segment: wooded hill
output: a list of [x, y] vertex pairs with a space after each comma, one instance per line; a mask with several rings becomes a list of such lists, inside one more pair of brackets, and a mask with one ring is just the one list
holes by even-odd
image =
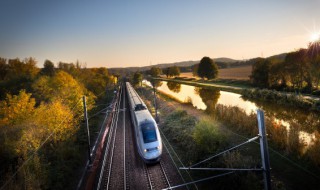
[[[147, 66], [141, 67], [136, 67], [116, 68], [109, 68], [109, 73], [114, 74], [126, 76], [133, 72], [139, 71], [143, 72], [151, 69], [151, 67], [157, 67], [161, 68], [161, 69], [170, 67], [175, 65], [176, 66], [180, 67], [180, 71], [183, 72], [192, 72], [192, 70], [193, 66], [200, 63], [200, 59], [196, 61], [184, 61], [172, 63], [165, 63]], [[254, 58], [247, 60], [237, 60], [229, 58], [222, 57], [220, 58], [215, 58], [213, 59], [220, 69], [223, 68], [228, 68], [244, 66], [252, 65], [260, 58]], [[268, 57], [268, 59], [278, 59], [281, 61], [283, 61], [287, 53], [284, 53], [280, 54]]]

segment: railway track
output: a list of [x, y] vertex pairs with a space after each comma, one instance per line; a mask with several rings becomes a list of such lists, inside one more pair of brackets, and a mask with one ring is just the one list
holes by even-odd
[[[109, 129], [108, 138], [106, 142], [103, 160], [101, 167], [100, 173], [97, 177], [95, 189], [123, 189], [127, 190], [134, 189], [149, 189], [156, 190], [170, 187], [172, 185], [180, 183], [173, 174], [171, 165], [167, 161], [170, 159], [166, 159], [167, 154], [160, 163], [153, 165], [146, 165], [137, 151], [134, 131], [131, 121], [131, 117], [128, 108], [129, 106], [126, 100], [126, 93], [124, 93], [124, 88], [121, 88], [119, 92], [119, 98], [115, 105], [116, 107], [114, 115]], [[171, 177], [172, 181], [169, 181]]]
[[160, 163], [153, 165], [145, 165], [146, 173], [148, 180], [148, 184], [150, 189], [153, 190], [161, 189], [171, 187], [170, 182], [163, 163], [160, 160]]
[[97, 189], [126, 189], [126, 184], [125, 180], [126, 176], [125, 161], [124, 156], [125, 158], [125, 146], [124, 139], [125, 139], [124, 135], [125, 131], [124, 114], [124, 104], [122, 99], [124, 99], [123, 90], [124, 89], [120, 88], [120, 94], [119, 99], [116, 106], [116, 112], [113, 118], [110, 128], [108, 139], [106, 146], [105, 152], [97, 186]]

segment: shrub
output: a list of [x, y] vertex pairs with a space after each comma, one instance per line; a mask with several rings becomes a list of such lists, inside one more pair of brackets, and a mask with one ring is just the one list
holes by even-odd
[[221, 145], [223, 138], [222, 134], [219, 133], [217, 124], [204, 119], [201, 119], [195, 126], [192, 136], [198, 147], [200, 151], [201, 151], [207, 154], [211, 154], [217, 151]]

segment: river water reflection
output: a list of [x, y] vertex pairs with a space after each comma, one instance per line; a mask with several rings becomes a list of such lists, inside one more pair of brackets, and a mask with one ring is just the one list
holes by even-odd
[[[170, 82], [163, 81], [158, 84], [157, 90], [163, 93], [168, 94], [183, 102], [190, 102], [195, 108], [208, 111], [213, 110], [218, 103], [225, 106], [235, 106], [243, 109], [248, 116], [251, 112], [255, 112], [258, 108], [263, 110], [267, 117], [271, 118], [275, 124], [286, 128], [287, 134], [282, 138], [286, 138], [284, 142], [291, 143], [292, 139], [299, 139], [299, 153], [304, 154], [308, 149], [314, 145], [317, 139], [315, 135], [319, 135], [320, 127], [319, 114], [304, 111], [296, 109], [288, 108], [274, 104], [263, 102], [255, 102], [242, 99], [240, 94], [217, 90], [219, 89], [208, 89]], [[144, 82], [150, 85], [148, 81]]]

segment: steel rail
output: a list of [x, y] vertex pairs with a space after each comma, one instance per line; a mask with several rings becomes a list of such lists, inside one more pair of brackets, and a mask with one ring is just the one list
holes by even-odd
[[124, 143], [123, 152], [123, 160], [124, 176], [124, 190], [126, 190], [126, 163], [125, 165], [126, 161], [126, 156], [125, 152], [126, 144], [125, 128], [126, 124], [125, 126], [125, 113], [126, 115], [125, 108], [126, 104], [125, 103], [125, 90], [123, 90], [123, 110], [125, 110], [121, 113], [123, 113], [123, 145]]
[[[159, 130], [162, 135], [162, 138], [163, 136], [166, 142], [167, 142], [169, 146], [172, 150], [175, 155], [182, 166], [185, 167], [185, 166], [174, 149], [164, 134], [160, 128], [159, 129]], [[186, 170], [186, 171], [188, 175], [192, 182], [193, 181], [194, 181], [190, 173]], [[198, 190], [198, 188], [196, 184], [194, 184], [195, 188]], [[165, 149], [167, 149], [170, 156], [171, 156], [170, 152], [168, 148]], [[177, 165], [176, 167], [180, 174], [181, 175], [180, 171], [178, 170]], [[176, 165], [174, 161], [172, 162]], [[166, 148], [165, 142], [164, 145]]]
[[[97, 187], [97, 189], [100, 189], [101, 184], [104, 172], [105, 165], [106, 163], [107, 157], [109, 150], [110, 143], [112, 136], [113, 131], [116, 118], [115, 115], [117, 114], [113, 115], [112, 120], [109, 131], [107, 143], [105, 150], [105, 151], [103, 159], [102, 167], [101, 168], [98, 182]], [[117, 111], [119, 108], [119, 96], [118, 98], [114, 105], [115, 107], [115, 113], [117, 113]], [[120, 91], [119, 92], [120, 94]]]
[[[113, 136], [111, 152], [111, 155], [110, 160], [111, 158], [109, 165], [107, 179], [107, 184], [106, 189], [109, 189], [110, 180], [112, 167], [114, 151], [115, 147], [115, 141], [118, 127], [117, 123], [119, 118], [119, 114], [120, 110], [118, 109], [116, 113], [116, 114], [115, 131]], [[123, 90], [121, 86], [120, 91], [120, 95], [119, 99], [120, 99], [119, 107], [121, 107], [121, 103], [122, 91]]]
[[167, 183], [170, 189], [171, 186], [168, 178], [168, 177], [164, 168], [162, 162], [158, 163], [160, 164], [160, 167], [163, 173]]
[[[179, 169], [172, 156], [169, 151], [169, 150], [165, 144], [164, 142], [163, 144], [169, 155], [171, 160], [180, 176], [184, 184], [185, 182], [186, 184], [186, 182]], [[188, 190], [189, 190], [189, 186], [186, 186]], [[193, 182], [193, 179], [192, 180]]]
[[149, 184], [151, 190], [153, 190], [151, 179], [147, 166], [144, 164], [143, 163], [143, 167], [146, 172]]

